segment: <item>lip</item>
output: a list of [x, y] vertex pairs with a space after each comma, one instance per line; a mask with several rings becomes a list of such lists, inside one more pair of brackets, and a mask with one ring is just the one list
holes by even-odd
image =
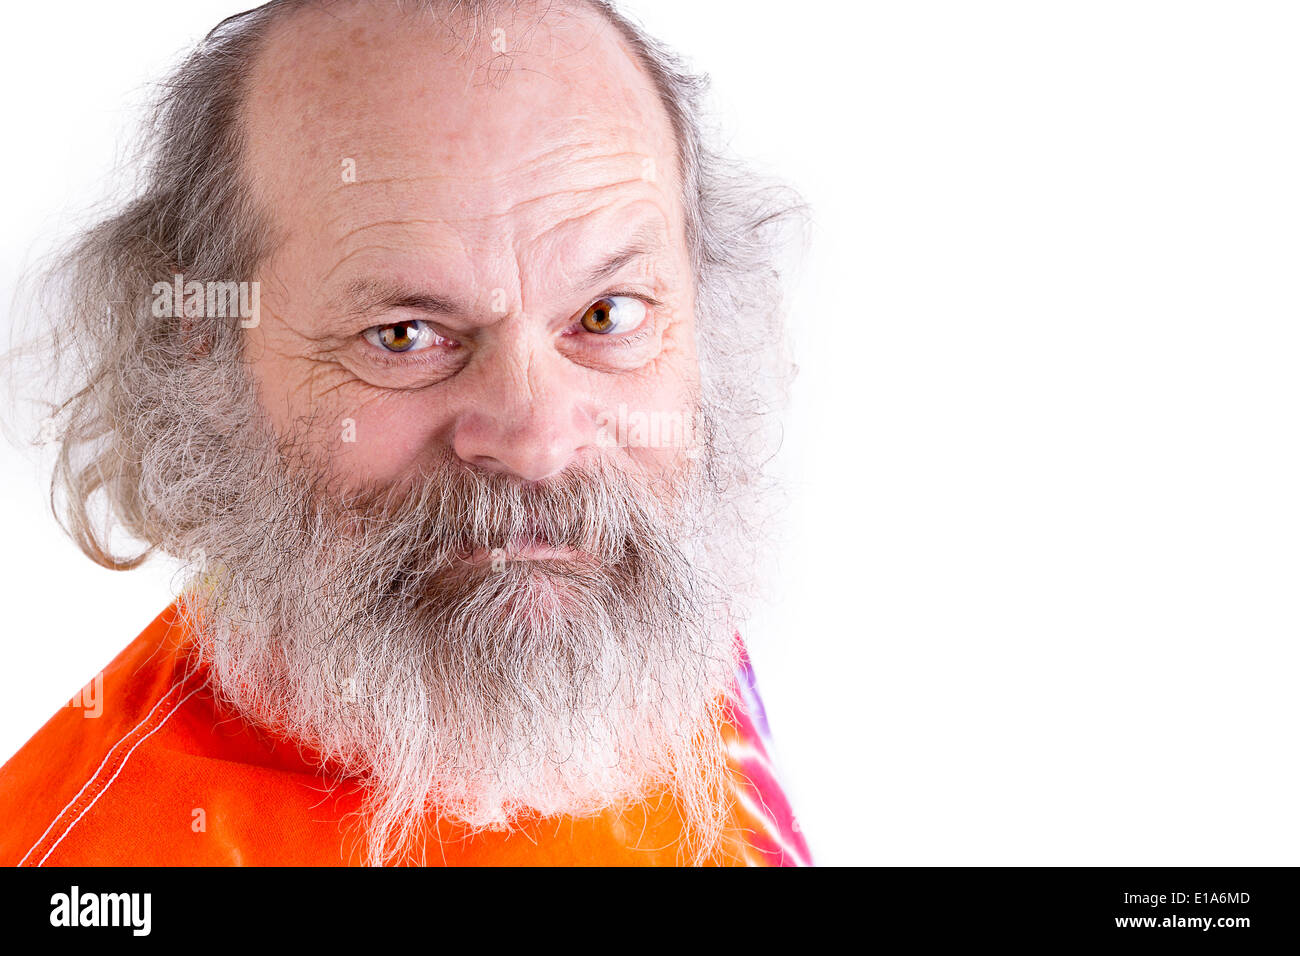
[[505, 547], [488, 550], [481, 548], [475, 549], [466, 559], [472, 563], [489, 563], [496, 560], [546, 560], [577, 561], [583, 559], [584, 553], [566, 546], [555, 547], [530, 538], [514, 538]]

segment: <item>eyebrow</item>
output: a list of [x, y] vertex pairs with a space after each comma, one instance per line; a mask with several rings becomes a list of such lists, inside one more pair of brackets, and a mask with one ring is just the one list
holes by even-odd
[[582, 289], [590, 288], [612, 277], [630, 263], [638, 259], [652, 255], [662, 249], [662, 233], [648, 222], [638, 227], [631, 238], [625, 245], [605, 259], [586, 274], [579, 284]]
[[[468, 304], [437, 293], [386, 279], [365, 277], [351, 282], [343, 290], [337, 301], [340, 312], [348, 316], [362, 316], [400, 308], [432, 314], [448, 316], [467, 315], [476, 310]], [[664, 248], [662, 232], [649, 222], [639, 225], [628, 241], [585, 273], [576, 283], [574, 292], [592, 288], [614, 276], [632, 262], [655, 254]]]
[[415, 289], [405, 284], [395, 283], [386, 279], [362, 278], [347, 285], [340, 297], [341, 311], [350, 316], [371, 314], [395, 308], [406, 308], [433, 314], [452, 315], [461, 314], [467, 311], [465, 306], [453, 299], [427, 291]]

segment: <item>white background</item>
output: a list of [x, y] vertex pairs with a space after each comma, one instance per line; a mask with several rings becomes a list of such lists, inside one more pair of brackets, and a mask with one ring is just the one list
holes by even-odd
[[[779, 578], [747, 635], [776, 738], [780, 770], [817, 861], [824, 864], [1298, 864], [1296, 747], [1300, 456], [1297, 452], [1300, 216], [1300, 7], [1266, 2], [799, 2], [638, 0], [627, 7], [714, 78], [718, 107], [739, 152], [798, 186], [816, 209], [816, 229], [797, 297], [793, 331], [801, 370], [780, 463], [791, 493]], [[20, 270], [102, 192], [148, 82], [240, 2], [137, 0], [131, 3], [23, 4], [8, 8], [0, 46], [4, 145], [0, 152], [4, 302]], [[33, 462], [8, 447], [0, 460], [6, 546], [0, 556], [0, 757], [7, 757], [171, 600], [165, 568], [116, 575], [89, 564], [56, 530]]]

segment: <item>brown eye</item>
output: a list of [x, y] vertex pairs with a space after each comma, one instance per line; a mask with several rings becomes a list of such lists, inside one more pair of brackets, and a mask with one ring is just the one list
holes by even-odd
[[413, 322], [404, 322], [382, 328], [378, 334], [382, 345], [391, 351], [405, 351], [411, 348], [416, 342], [418, 333]]
[[610, 298], [602, 298], [588, 308], [581, 319], [581, 323], [586, 330], [590, 332], [602, 334], [609, 332], [615, 325], [612, 315], [614, 306]]
[[641, 325], [645, 318], [647, 309], [644, 301], [628, 296], [607, 296], [598, 300], [588, 307], [579, 321], [586, 331], [602, 335], [631, 332]]
[[372, 344], [388, 352], [397, 353], [422, 350], [437, 344], [454, 344], [435, 333], [426, 323], [420, 320], [409, 320], [367, 329], [363, 336]]

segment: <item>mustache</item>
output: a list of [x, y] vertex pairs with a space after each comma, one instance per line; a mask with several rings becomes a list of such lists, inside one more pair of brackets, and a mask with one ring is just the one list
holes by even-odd
[[[315, 500], [306, 515], [314, 544], [298, 560], [326, 560], [333, 570], [299, 600], [348, 609], [319, 635], [327, 642], [350, 627], [386, 632], [443, 630], [474, 614], [504, 619], [527, 611], [528, 602], [546, 594], [567, 594], [568, 609], [591, 616], [619, 606], [631, 619], [653, 619], [657, 604], [680, 602], [672, 582], [688, 580], [675, 519], [685, 480], [643, 476], [602, 460], [577, 464], [546, 480], [531, 482], [445, 458], [424, 466], [414, 478], [321, 495], [299, 490]], [[537, 544], [567, 552], [563, 557], [510, 560], [514, 544]]]
[[331, 518], [342, 524], [345, 538], [380, 553], [405, 553], [423, 557], [425, 566], [444, 567], [477, 552], [511, 552], [514, 544], [525, 543], [578, 552], [595, 562], [612, 566], [626, 559], [630, 546], [660, 537], [672, 516], [671, 504], [682, 492], [681, 479], [640, 476], [603, 461], [570, 465], [563, 473], [540, 481], [527, 481], [446, 458], [424, 467], [416, 478], [353, 489], [337, 497]]

